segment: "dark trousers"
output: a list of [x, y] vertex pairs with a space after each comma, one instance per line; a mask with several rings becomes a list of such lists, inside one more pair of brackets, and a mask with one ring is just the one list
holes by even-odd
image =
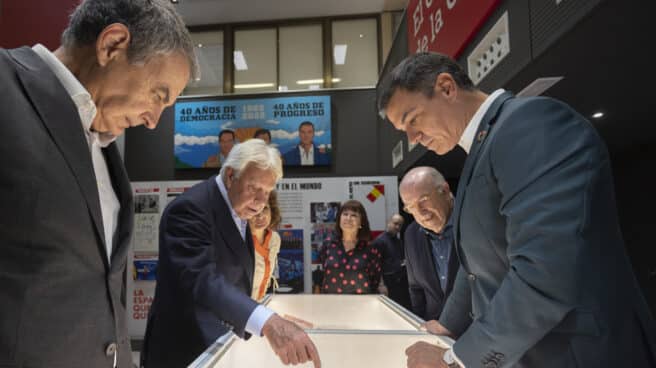
[[411, 304], [409, 294], [409, 288], [406, 270], [404, 266], [401, 271], [391, 274], [384, 274], [383, 279], [384, 283], [388, 290], [388, 296], [393, 300], [405, 308], [411, 311]]

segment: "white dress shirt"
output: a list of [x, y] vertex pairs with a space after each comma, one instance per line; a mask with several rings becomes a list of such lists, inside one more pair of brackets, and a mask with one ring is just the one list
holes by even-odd
[[458, 144], [469, 154], [475, 135], [478, 130], [480, 124], [485, 114], [492, 104], [505, 90], [503, 89], [498, 89], [489, 95], [476, 112], [468, 124], [461, 137]]
[[77, 108], [90, 152], [99, 196], [108, 262], [111, 262], [113, 239], [117, 227], [120, 204], [113, 188], [105, 159], [102, 152], [102, 148], [106, 147], [117, 138], [109, 133], [99, 133], [91, 130], [91, 125], [97, 113], [96, 107], [89, 93], [70, 71], [57, 57], [41, 44], [36, 44], [32, 49], [48, 65], [67, 91]]
[[[270, 309], [265, 307], [262, 305], [258, 305], [253, 311], [246, 323], [245, 330], [253, 335], [261, 336], [262, 328], [266, 322], [275, 312]], [[221, 194], [224, 200], [227, 204], [230, 210], [234, 222], [238, 229], [243, 240], [245, 240], [246, 226], [248, 226], [247, 221], [240, 218], [234, 210], [228, 196], [227, 190], [220, 175], [217, 175], [215, 179]]]
[[301, 159], [301, 165], [314, 165], [314, 145], [311, 145], [309, 150], [307, 151], [300, 145], [298, 146], [299, 150]]

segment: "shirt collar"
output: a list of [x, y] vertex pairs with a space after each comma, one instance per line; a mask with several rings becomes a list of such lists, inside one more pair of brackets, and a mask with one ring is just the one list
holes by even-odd
[[423, 230], [423, 232], [433, 239], [438, 239], [438, 236], [446, 236], [450, 230], [452, 226], [452, 218], [451, 216], [445, 225], [442, 229], [442, 231], [438, 233], [433, 232], [433, 231], [423, 227], [419, 227]]
[[220, 175], [216, 175], [215, 179], [221, 194], [229, 209], [231, 213], [233, 219], [235, 223], [238, 227], [241, 235], [242, 233], [242, 238], [244, 238], [245, 228], [247, 221], [240, 218], [233, 208], [227, 193], [227, 189]]
[[462, 135], [458, 144], [469, 154], [475, 135], [478, 129], [483, 117], [494, 101], [498, 97], [506, 90], [503, 89], [498, 89], [489, 95], [476, 112], [468, 124]]
[[109, 133], [99, 133], [91, 130], [91, 125], [97, 113], [97, 108], [89, 93], [68, 68], [51, 52], [41, 44], [37, 44], [31, 48], [48, 66], [62, 84], [76, 106], [81, 120], [83, 129], [90, 142], [97, 141], [101, 147], [106, 147], [117, 138]]
[[[307, 152], [308, 152], [308, 156], [310, 154], [313, 154], [314, 148], [314, 144], [312, 144]], [[301, 153], [305, 153], [305, 150], [302, 145], [299, 144], [298, 146]]]

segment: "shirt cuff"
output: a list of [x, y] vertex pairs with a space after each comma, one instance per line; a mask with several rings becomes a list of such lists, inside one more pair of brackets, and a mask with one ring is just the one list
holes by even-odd
[[246, 323], [245, 330], [251, 334], [257, 336], [262, 336], [261, 332], [264, 325], [268, 320], [275, 312], [259, 304], [253, 311], [250, 316]]

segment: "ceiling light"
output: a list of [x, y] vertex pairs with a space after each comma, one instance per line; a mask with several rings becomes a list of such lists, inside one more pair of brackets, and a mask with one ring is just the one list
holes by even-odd
[[178, 0], [172, 0], [170, 1], [174, 4], [176, 4], [180, 1]]
[[203, 46], [202, 42], [201, 44], [200, 42], [197, 46], [199, 47], [197, 48], [202, 48]]
[[238, 84], [234, 85], [235, 90], [236, 89], [249, 89], [262, 88], [273, 87], [275, 83], [254, 83], [250, 84]]
[[336, 44], [334, 47], [334, 60], [336, 65], [344, 65], [347, 51], [347, 45], [345, 44]]
[[359, 38], [364, 38], [364, 34], [359, 34]]
[[248, 67], [243, 52], [240, 50], [235, 50], [233, 54], [233, 61], [236, 69], [240, 71], [243, 70], [248, 70]]
[[592, 118], [599, 119], [603, 117], [604, 115], [604, 113], [602, 112], [595, 112], [592, 116]]
[[[319, 78], [315, 79], [300, 80], [296, 81], [296, 84], [305, 85], [317, 84], [321, 84], [323, 83], [323, 79]], [[341, 79], [339, 78], [332, 78], [332, 81], [333, 83], [337, 83], [341, 81]]]

